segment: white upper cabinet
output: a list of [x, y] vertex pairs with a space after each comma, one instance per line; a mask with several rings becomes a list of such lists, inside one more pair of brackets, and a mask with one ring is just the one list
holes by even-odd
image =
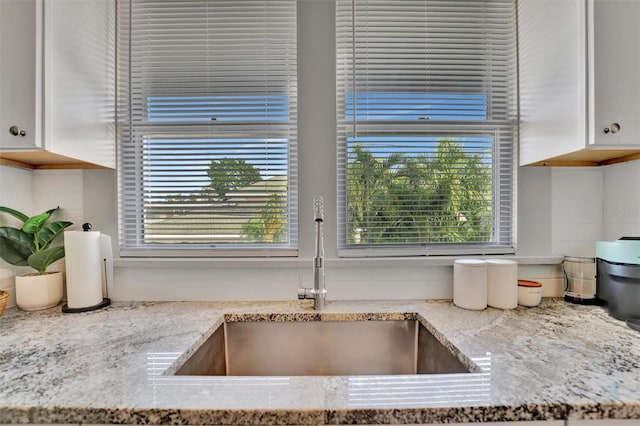
[[[591, 29], [588, 34], [589, 51], [594, 53], [588, 55], [588, 69], [594, 69], [588, 74], [590, 91], [594, 95], [589, 97], [590, 118], [589, 137], [589, 144], [597, 144], [624, 147], [630, 145], [640, 148], [640, 3], [636, 0], [598, 0], [589, 2], [588, 15], [594, 18], [589, 21]], [[619, 131], [614, 131], [614, 122], [620, 126]]]
[[640, 24], [640, 0], [518, 0], [519, 28], [520, 150], [520, 165], [598, 165], [637, 157], [640, 152]]
[[0, 0], [0, 163], [41, 167], [115, 167], [115, 4], [113, 0]]
[[34, 1], [12, 0], [2, 0], [0, 4], [0, 131], [0, 147], [32, 148], [41, 146], [40, 128], [41, 114], [36, 114], [35, 110], [41, 110], [41, 96], [35, 95], [41, 93], [41, 83], [42, 55], [40, 49], [42, 34], [42, 15], [41, 4]]

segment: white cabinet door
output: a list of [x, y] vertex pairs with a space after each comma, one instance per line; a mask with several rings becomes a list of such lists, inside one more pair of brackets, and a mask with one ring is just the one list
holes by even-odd
[[44, 89], [45, 106], [44, 111], [44, 136], [46, 149], [64, 156], [111, 168], [115, 167], [115, 8], [113, 0], [44, 0], [45, 39], [44, 50], [45, 66]]
[[64, 164], [74, 167], [85, 166], [115, 168], [115, 0], [0, 0], [0, 158], [33, 165]]
[[[592, 0], [588, 12], [593, 14], [588, 39], [592, 45], [589, 50], [593, 50], [589, 66], [590, 71], [589, 82], [594, 95], [590, 98], [590, 108], [593, 112], [593, 117], [590, 123], [590, 144], [622, 147], [640, 143], [640, 1], [632, 0]], [[619, 129], [615, 129], [615, 124], [619, 124]]]
[[0, 148], [38, 148], [41, 142], [40, 131], [41, 114], [36, 114], [36, 111], [41, 111], [41, 66], [41, 34], [42, 3], [35, 0], [0, 0]]
[[586, 21], [584, 5], [578, 0], [518, 0], [518, 9], [520, 120], [520, 164], [524, 165], [551, 158], [584, 148], [587, 136], [586, 107], [586, 71], [585, 48]]
[[640, 154], [640, 24], [640, 1], [632, 0], [518, 0], [520, 127], [520, 165], [598, 165], [611, 159]]

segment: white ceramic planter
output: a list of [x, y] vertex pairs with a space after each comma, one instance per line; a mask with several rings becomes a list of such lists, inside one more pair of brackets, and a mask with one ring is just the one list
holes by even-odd
[[55, 306], [61, 302], [63, 295], [63, 281], [62, 272], [52, 272], [41, 275], [35, 274], [29, 274], [16, 276], [15, 284], [16, 288], [16, 305], [21, 309], [29, 311], [45, 309]]

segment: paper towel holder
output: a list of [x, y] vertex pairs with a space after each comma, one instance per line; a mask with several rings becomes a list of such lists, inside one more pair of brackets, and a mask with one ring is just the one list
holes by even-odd
[[76, 313], [87, 312], [100, 309], [107, 307], [111, 304], [111, 300], [108, 298], [103, 298], [102, 302], [96, 305], [80, 308], [69, 308], [67, 304], [62, 305], [62, 313]]
[[[100, 244], [101, 252], [101, 261], [103, 270], [105, 285], [106, 296], [108, 296], [108, 292], [109, 278], [111, 275], [108, 270], [108, 263], [112, 261], [112, 250], [110, 237], [101, 234]], [[66, 303], [62, 307], [62, 313], [76, 313], [87, 312], [104, 308], [111, 304], [110, 298], [104, 297], [100, 303], [91, 306], [71, 308]], [[91, 223], [84, 223], [82, 226], [83, 231], [86, 232], [91, 231], [92, 227]]]

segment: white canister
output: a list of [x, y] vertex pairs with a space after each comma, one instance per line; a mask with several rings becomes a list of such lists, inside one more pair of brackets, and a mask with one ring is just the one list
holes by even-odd
[[518, 303], [518, 286], [517, 269], [518, 265], [516, 261], [505, 259], [486, 259], [487, 267], [487, 305], [493, 307], [501, 309], [513, 309], [517, 307]]
[[481, 310], [487, 308], [487, 266], [485, 261], [477, 259], [459, 259], [454, 261], [454, 271], [453, 300], [455, 305], [464, 309]]

